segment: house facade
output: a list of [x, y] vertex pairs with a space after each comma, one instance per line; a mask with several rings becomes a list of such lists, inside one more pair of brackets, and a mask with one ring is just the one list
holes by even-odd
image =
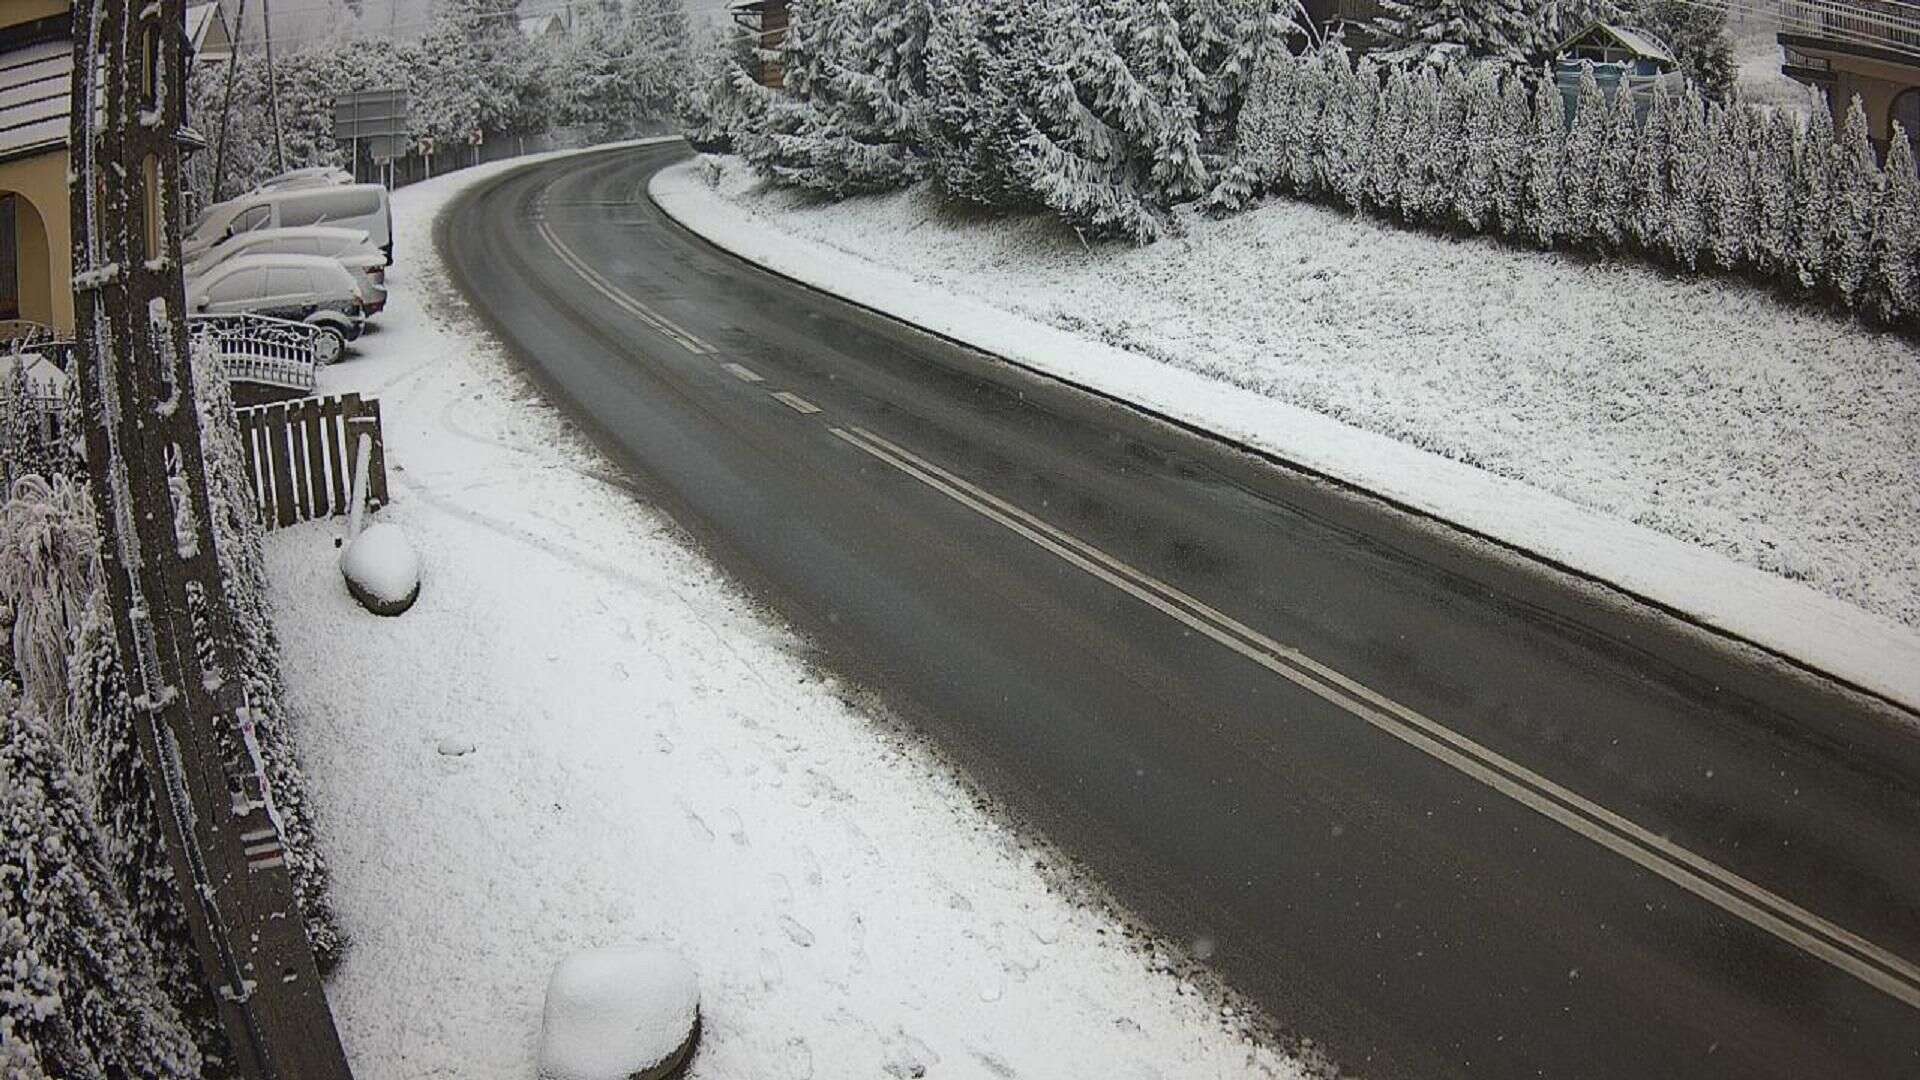
[[756, 49], [754, 74], [760, 85], [777, 89], [783, 84], [784, 72], [779, 56], [785, 45], [790, 19], [788, 0], [733, 0], [729, 5], [729, 16], [750, 38]]
[[69, 334], [73, 326], [67, 148], [71, 64], [70, 11], [68, 0], [9, 0], [0, 10], [0, 320], [28, 320]]
[[1863, 101], [1873, 138], [1884, 148], [1897, 121], [1912, 139], [1920, 136], [1920, 7], [1886, 0], [1782, 0], [1779, 41], [1784, 51], [1784, 72], [1799, 81], [1825, 89], [1838, 122], [1856, 95]]

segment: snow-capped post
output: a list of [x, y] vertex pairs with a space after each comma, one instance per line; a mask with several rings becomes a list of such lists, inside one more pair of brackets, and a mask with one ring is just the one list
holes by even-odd
[[246, 734], [248, 702], [237, 662], [233, 614], [214, 548], [213, 521], [190, 364], [180, 263], [181, 163], [177, 139], [184, 125], [183, 0], [77, 0], [73, 9], [74, 45], [70, 146], [77, 375], [84, 407], [89, 481], [99, 521], [103, 573], [133, 704], [135, 733], [161, 818], [173, 880], [240, 1072], [244, 1076], [333, 1080], [350, 1076], [306, 938], [262, 774]]
[[634, 945], [582, 950], [563, 959], [553, 971], [547, 990], [538, 1061], [538, 1080], [665, 1080], [682, 1074], [699, 1039], [700, 1023], [698, 979], [691, 966], [678, 953], [664, 948]]

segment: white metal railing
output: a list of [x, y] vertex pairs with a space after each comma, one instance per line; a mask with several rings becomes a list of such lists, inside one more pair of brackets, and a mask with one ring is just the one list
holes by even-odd
[[308, 324], [256, 315], [194, 315], [188, 320], [191, 333], [197, 338], [209, 341], [223, 360], [230, 379], [309, 392], [316, 386], [318, 328]]
[[[1875, 49], [1911, 57], [1920, 63], [1920, 5], [1899, 0], [1781, 0], [1779, 7], [1781, 32], [1831, 41], [1839, 45]], [[1742, 10], [1751, 5], [1735, 2], [1726, 6]]]

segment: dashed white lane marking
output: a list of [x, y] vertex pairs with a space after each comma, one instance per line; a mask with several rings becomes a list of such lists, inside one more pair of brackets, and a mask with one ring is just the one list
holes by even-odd
[[742, 381], [750, 383], [757, 383], [765, 381], [761, 376], [741, 364], [730, 362], [722, 365], [726, 370]]
[[616, 305], [697, 356], [711, 354], [714, 350], [703, 341], [619, 288], [589, 265], [556, 235], [543, 219], [536, 219], [536, 230], [565, 265], [590, 286]]
[[769, 395], [775, 400], [804, 415], [809, 415], [819, 413], [821, 409], [805, 399], [789, 392], [779, 392]]
[[1920, 967], [1559, 785], [1496, 752], [1276, 641], [869, 431], [829, 428], [834, 436], [1018, 534], [1078, 568], [1209, 637], [1376, 728], [1727, 911], [1913, 1007], [1920, 1008]]

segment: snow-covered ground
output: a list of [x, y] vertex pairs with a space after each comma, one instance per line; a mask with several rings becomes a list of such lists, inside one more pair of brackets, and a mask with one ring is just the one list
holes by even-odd
[[337, 564], [338, 520], [273, 533], [267, 542], [284, 663], [350, 953], [328, 989], [357, 1075], [367, 1080], [444, 1076], [475, 1080], [533, 1076], [544, 990], [553, 964], [575, 949], [634, 941], [677, 947], [700, 969], [705, 1035], [692, 1075], [763, 1080], [886, 1076], [1082, 1078], [1297, 1076], [1301, 1068], [1246, 1037], [1242, 1019], [1111, 917], [1050, 887], [1047, 858], [1001, 827], [933, 757], [865, 714], [853, 694], [796, 659], [793, 639], [746, 603], [527, 387], [448, 290], [428, 233], [432, 216], [458, 190], [505, 166], [485, 166], [398, 192], [394, 201], [399, 237], [391, 306], [352, 359], [325, 372], [324, 392], [359, 390], [382, 400], [393, 504], [378, 517], [402, 526], [423, 560], [423, 595], [400, 619], [369, 616], [347, 596]]
[[976, 214], [943, 203], [927, 188], [827, 205], [759, 183], [738, 160], [722, 159], [717, 188], [703, 168], [672, 169], [655, 180], [654, 195], [671, 213], [724, 246], [817, 285], [1045, 370], [1277, 453], [1571, 567], [1915, 706], [1920, 704], [1920, 356], [1910, 341], [1798, 306], [1743, 284], [1405, 231], [1284, 199], [1223, 222], [1187, 217], [1188, 236], [1145, 247], [1088, 247], [1046, 218]]

